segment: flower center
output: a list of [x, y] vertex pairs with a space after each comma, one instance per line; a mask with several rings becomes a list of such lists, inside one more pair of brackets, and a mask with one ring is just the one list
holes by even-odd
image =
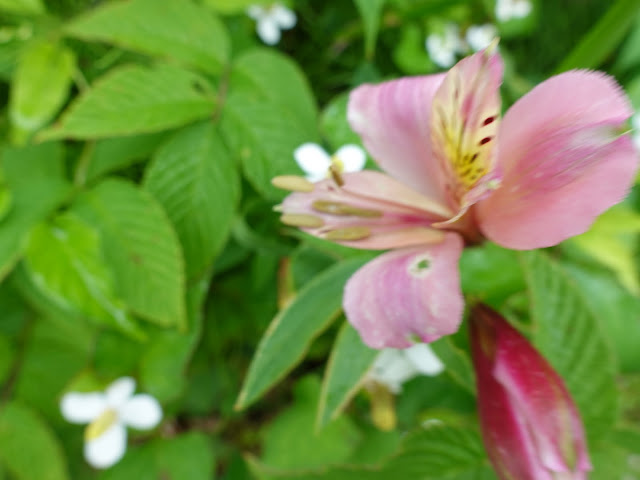
[[85, 431], [85, 441], [92, 441], [99, 437], [109, 429], [117, 420], [117, 412], [112, 409], [107, 409], [88, 425]]

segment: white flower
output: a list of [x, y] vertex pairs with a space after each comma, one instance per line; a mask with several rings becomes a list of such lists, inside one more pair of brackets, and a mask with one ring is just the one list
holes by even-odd
[[270, 45], [274, 45], [278, 43], [281, 37], [281, 30], [285, 30], [293, 28], [297, 21], [296, 12], [278, 3], [272, 5], [267, 7], [260, 5], [252, 5], [247, 10], [247, 15], [257, 22], [256, 27], [257, 34], [263, 42]]
[[418, 375], [436, 376], [444, 370], [444, 365], [427, 344], [422, 343], [418, 343], [406, 349], [385, 349], [381, 351], [374, 362], [373, 366], [368, 374], [368, 379], [372, 380], [384, 385], [394, 393], [399, 393], [402, 389], [402, 385], [407, 381]]
[[496, 0], [495, 13], [498, 20], [504, 22], [514, 19], [523, 18], [529, 15], [532, 9], [532, 5], [530, 0]]
[[321, 180], [327, 177], [330, 168], [332, 164], [337, 168], [339, 173], [360, 171], [366, 163], [366, 155], [362, 148], [356, 145], [351, 144], [343, 146], [331, 157], [321, 146], [314, 143], [306, 143], [298, 147], [294, 152], [294, 157], [299, 166], [305, 173], [306, 178], [313, 182]]
[[118, 462], [125, 454], [127, 442], [126, 426], [142, 430], [151, 429], [158, 425], [162, 417], [162, 408], [155, 398], [147, 394], [133, 395], [135, 388], [135, 381], [129, 377], [122, 377], [108, 386], [104, 393], [100, 392], [81, 393], [77, 392], [69, 392], [62, 397], [60, 405], [62, 415], [68, 422], [80, 424], [89, 424], [85, 430], [85, 436], [84, 455], [88, 463], [96, 468], [107, 468]]
[[450, 68], [456, 61], [456, 54], [465, 52], [466, 48], [464, 41], [460, 36], [458, 27], [454, 24], [449, 23], [445, 25], [444, 32], [440, 33], [433, 33], [428, 36], [425, 43], [428, 54], [434, 63], [443, 68]]
[[473, 25], [468, 28], [466, 32], [466, 41], [473, 51], [477, 52], [488, 47], [497, 35], [497, 30], [495, 26], [491, 24], [486, 24], [482, 25]]

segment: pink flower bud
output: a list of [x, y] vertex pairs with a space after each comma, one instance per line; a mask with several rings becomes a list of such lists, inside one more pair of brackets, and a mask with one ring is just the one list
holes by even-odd
[[576, 407], [562, 379], [534, 347], [515, 329], [497, 313], [484, 305], [478, 305], [473, 308], [471, 318], [471, 339], [478, 394], [478, 406], [483, 438], [490, 459], [501, 480], [582, 480], [587, 479], [586, 472], [592, 469], [588, 456], [583, 425]]

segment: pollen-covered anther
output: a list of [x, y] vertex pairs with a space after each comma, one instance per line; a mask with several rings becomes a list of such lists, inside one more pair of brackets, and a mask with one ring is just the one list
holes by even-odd
[[340, 188], [344, 185], [344, 180], [342, 176], [342, 172], [340, 167], [336, 162], [332, 162], [332, 163], [329, 167], [329, 175]]
[[377, 218], [382, 216], [382, 212], [377, 210], [361, 208], [342, 203], [325, 200], [317, 200], [312, 203], [312, 208], [316, 211], [338, 216], [353, 216], [367, 218]]
[[331, 230], [325, 233], [324, 237], [329, 240], [338, 241], [354, 241], [363, 239], [367, 238], [371, 235], [371, 231], [369, 228], [361, 226], [342, 228]]
[[276, 176], [271, 181], [272, 185], [278, 188], [290, 191], [301, 192], [308, 193], [314, 191], [314, 184], [305, 178], [300, 176], [292, 175]]
[[305, 214], [285, 214], [280, 217], [281, 222], [287, 225], [304, 228], [318, 228], [324, 226], [324, 221], [319, 217], [313, 215]]

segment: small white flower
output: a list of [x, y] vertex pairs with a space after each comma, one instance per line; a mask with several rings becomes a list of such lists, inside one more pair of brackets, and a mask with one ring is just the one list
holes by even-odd
[[315, 182], [327, 178], [330, 166], [333, 164], [337, 167], [339, 173], [348, 172], [353, 172], [362, 170], [366, 162], [366, 155], [362, 148], [356, 145], [351, 144], [343, 146], [331, 157], [321, 146], [314, 143], [306, 143], [298, 147], [294, 152], [294, 157], [298, 165], [305, 173], [305, 177], [310, 181]]
[[498, 20], [504, 22], [514, 19], [523, 18], [529, 15], [532, 9], [532, 5], [530, 0], [496, 0], [495, 13]]
[[477, 52], [486, 48], [487, 48], [496, 37], [498, 32], [495, 26], [491, 24], [485, 24], [483, 25], [473, 25], [468, 28], [466, 32], [466, 41], [473, 51]]
[[96, 468], [107, 468], [118, 462], [125, 454], [127, 442], [126, 426], [142, 430], [151, 429], [158, 425], [162, 417], [162, 408], [156, 399], [150, 395], [144, 394], [133, 395], [136, 385], [134, 380], [129, 377], [122, 377], [108, 386], [104, 393], [100, 392], [81, 393], [77, 392], [69, 392], [62, 397], [60, 405], [62, 416], [71, 423], [84, 424], [89, 424], [85, 430], [85, 436], [84, 455], [88, 463]]
[[443, 33], [433, 33], [428, 36], [425, 43], [428, 54], [434, 63], [443, 68], [448, 68], [454, 65], [456, 61], [456, 54], [465, 52], [466, 48], [464, 41], [460, 36], [458, 27], [454, 24], [448, 23], [445, 27]]
[[404, 383], [418, 375], [436, 376], [444, 370], [444, 365], [427, 344], [422, 343], [418, 343], [406, 349], [385, 349], [380, 352], [375, 361], [368, 375], [369, 379], [384, 385], [393, 393], [399, 393], [402, 389]]
[[257, 34], [263, 42], [269, 45], [274, 45], [278, 43], [281, 37], [281, 30], [285, 30], [293, 28], [297, 22], [297, 18], [294, 11], [278, 3], [274, 3], [273, 5], [266, 7], [262, 5], [252, 5], [247, 10], [247, 15], [257, 22], [256, 27]]

